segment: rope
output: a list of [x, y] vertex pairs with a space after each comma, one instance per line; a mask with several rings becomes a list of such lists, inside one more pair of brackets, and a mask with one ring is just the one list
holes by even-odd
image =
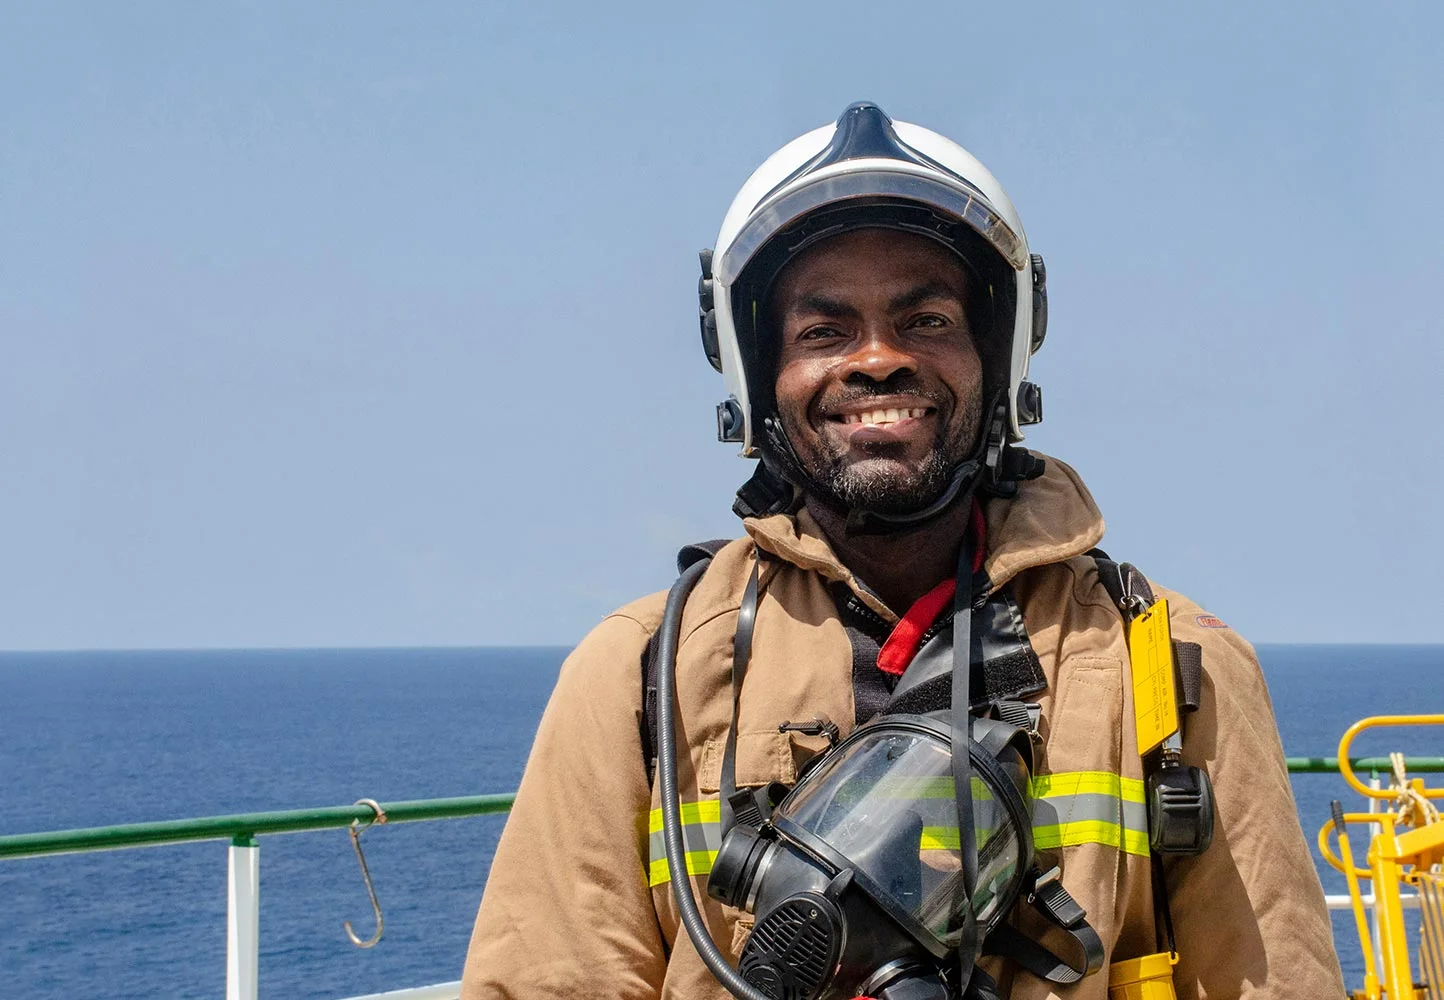
[[1396, 814], [1400, 822], [1407, 822], [1416, 827], [1430, 825], [1440, 821], [1440, 814], [1433, 802], [1410, 784], [1407, 779], [1404, 753], [1394, 752], [1389, 755], [1392, 767], [1395, 796]]

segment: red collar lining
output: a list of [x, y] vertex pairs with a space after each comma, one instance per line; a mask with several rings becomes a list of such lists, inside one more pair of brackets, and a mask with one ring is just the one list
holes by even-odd
[[[916, 600], [893, 629], [879, 651], [877, 665], [880, 670], [894, 676], [901, 676], [917, 653], [924, 634], [950, 605], [956, 590], [956, 579], [948, 578]], [[974, 500], [970, 527], [974, 541], [973, 572], [977, 573], [981, 568], [986, 555], [986, 525], [980, 505]]]

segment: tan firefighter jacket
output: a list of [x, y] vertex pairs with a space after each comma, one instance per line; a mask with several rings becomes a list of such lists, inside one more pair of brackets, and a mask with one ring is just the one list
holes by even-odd
[[[665, 595], [657, 593], [606, 617], [565, 660], [492, 865], [466, 961], [462, 999], [586, 997], [722, 1000], [727, 997], [681, 931], [661, 842], [658, 791], [648, 785], [643, 757], [643, 652], [661, 617]], [[1044, 477], [1023, 484], [1015, 500], [988, 500], [985, 571], [994, 588], [1010, 584], [1049, 685], [1040, 695], [1042, 748], [1037, 760], [1035, 840], [1061, 866], [1062, 878], [1115, 961], [1156, 952], [1145, 812], [1123, 622], [1086, 553], [1103, 537], [1103, 520], [1084, 484], [1068, 466], [1050, 459]], [[1249, 644], [1185, 597], [1154, 586], [1169, 601], [1173, 637], [1203, 646], [1202, 707], [1186, 719], [1185, 760], [1208, 769], [1216, 790], [1217, 822], [1213, 846], [1200, 857], [1168, 860], [1168, 886], [1181, 960], [1174, 975], [1179, 997], [1319, 999], [1344, 996], [1322, 892], [1299, 826], [1266, 686]], [[752, 657], [740, 699], [736, 774], [738, 787], [795, 780], [801, 764], [826, 746], [824, 738], [778, 732], [779, 723], [825, 716], [847, 733], [854, 722], [852, 651], [827, 585], [842, 581], [887, 620], [898, 617], [856, 582], [806, 513], [746, 521], [747, 535], [720, 551], [685, 606], [678, 657], [679, 726], [691, 755], [678, 753], [681, 794], [693, 885], [714, 938], [735, 964], [752, 919], [707, 897], [704, 884], [719, 837], [717, 800], [722, 752], [730, 720], [732, 643], [739, 602], [755, 558], [761, 557], [761, 586]], [[1106, 998], [1107, 969], [1065, 990], [995, 964], [1005, 997]]]

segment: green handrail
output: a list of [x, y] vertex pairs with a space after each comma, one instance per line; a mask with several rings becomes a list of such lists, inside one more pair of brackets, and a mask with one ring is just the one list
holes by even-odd
[[[243, 847], [252, 843], [257, 835], [298, 832], [349, 826], [354, 820], [364, 823], [376, 817], [369, 805], [355, 805], [243, 814], [0, 836], [0, 859], [127, 848], [196, 841], [227, 839]], [[388, 823], [421, 821], [502, 813], [509, 811], [516, 795], [512, 793], [380, 803]]]
[[[359, 804], [308, 809], [243, 814], [0, 836], [0, 859], [85, 852], [199, 841], [227, 839], [238, 845], [253, 845], [255, 836], [342, 827], [375, 819], [371, 807]], [[421, 821], [507, 813], [515, 800], [515, 793], [496, 794], [385, 803], [380, 804], [389, 823]], [[1337, 757], [1288, 757], [1286, 761], [1289, 772], [1309, 774], [1338, 772]], [[1408, 757], [1407, 764], [1410, 773], [1444, 773], [1444, 757]], [[1352, 758], [1355, 771], [1387, 773], [1393, 771], [1389, 757]]]
[[[1337, 773], [1339, 769], [1339, 759], [1335, 757], [1286, 757], [1286, 763], [1290, 773]], [[1411, 773], [1444, 773], [1444, 757], [1434, 756], [1406, 756], [1407, 771]], [[1355, 772], [1377, 772], [1383, 774], [1392, 774], [1392, 764], [1390, 758], [1386, 756], [1349, 758]]]

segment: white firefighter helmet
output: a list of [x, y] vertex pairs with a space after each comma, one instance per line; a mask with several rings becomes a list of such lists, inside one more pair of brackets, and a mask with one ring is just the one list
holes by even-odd
[[719, 439], [740, 443], [743, 456], [758, 455], [759, 426], [774, 414], [772, 365], [763, 304], [773, 281], [786, 262], [813, 243], [853, 228], [884, 227], [928, 235], [953, 249], [983, 288], [992, 313], [991, 330], [975, 331], [994, 395], [1006, 409], [1001, 427], [987, 414], [984, 426], [995, 425], [1006, 439], [995, 446], [1022, 440], [1022, 427], [1042, 419], [1039, 387], [1026, 381], [1030, 355], [1042, 344], [1046, 327], [1046, 288], [1042, 257], [1031, 254], [1015, 207], [995, 178], [978, 160], [955, 142], [920, 126], [890, 119], [875, 104], [855, 103], [834, 124], [808, 132], [771, 155], [744, 184], [726, 214], [713, 251], [702, 251], [703, 276], [699, 287], [703, 344], [710, 361], [724, 376], [729, 398], [718, 406]]

